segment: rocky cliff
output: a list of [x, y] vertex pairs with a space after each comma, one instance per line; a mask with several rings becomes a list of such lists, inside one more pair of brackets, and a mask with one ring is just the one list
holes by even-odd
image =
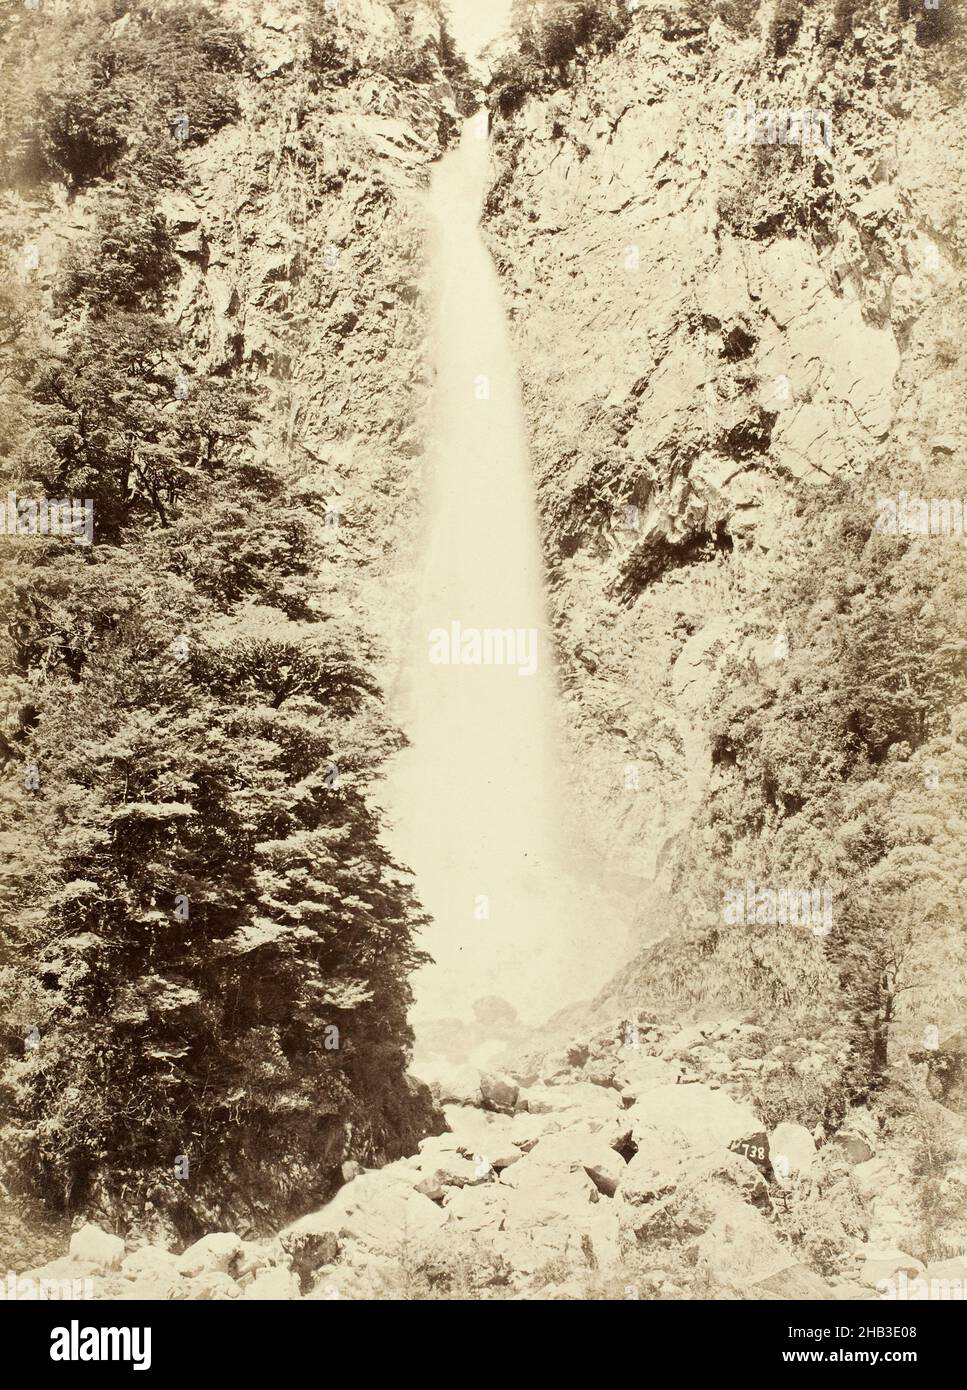
[[403, 44], [402, 19], [392, 6], [374, 3], [318, 8], [330, 25], [329, 39], [316, 38], [304, 5], [253, 5], [238, 10], [251, 49], [252, 75], [241, 90], [241, 118], [194, 157], [189, 193], [160, 204], [168, 223], [176, 228], [183, 272], [173, 317], [216, 371], [243, 368], [267, 386], [270, 404], [262, 440], [324, 505], [327, 560], [317, 578], [333, 604], [368, 614], [389, 659], [406, 605], [400, 593], [387, 602], [387, 574], [406, 576], [407, 547], [419, 495], [427, 393], [422, 196], [430, 164], [439, 157], [454, 129], [461, 97], [440, 67], [440, 22], [429, 6], [415, 5], [405, 44], [411, 68], [394, 63]]
[[[954, 288], [961, 282], [964, 248], [953, 192], [964, 176], [965, 140], [955, 105], [963, 74], [962, 50], [937, 43], [935, 16], [888, 5], [722, 6], [632, 5], [628, 30], [607, 53], [579, 54], [525, 94], [495, 85], [495, 178], [485, 226], [506, 284], [522, 368], [567, 707], [575, 741], [573, 784], [598, 810], [592, 816], [616, 870], [640, 878], [642, 932], [660, 936], [670, 922], [667, 898], [686, 831], [713, 786], [712, 731], [724, 683], [752, 665], [765, 673], [782, 661], [790, 637], [768, 603], [778, 579], [802, 565], [836, 565], [836, 554], [805, 556], [811, 537], [801, 502], [872, 469], [961, 453], [963, 364], [949, 348], [963, 326]], [[811, 144], [777, 142], [774, 120], [802, 108], [829, 116]]]

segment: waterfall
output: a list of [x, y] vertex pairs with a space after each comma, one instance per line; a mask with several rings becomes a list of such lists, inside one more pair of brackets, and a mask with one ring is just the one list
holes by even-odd
[[429, 193], [435, 382], [425, 538], [419, 552], [418, 596], [404, 663], [406, 699], [399, 713], [411, 746], [396, 759], [387, 790], [395, 853], [415, 871], [417, 891], [433, 920], [421, 943], [436, 962], [416, 975], [414, 1020], [464, 1016], [476, 998], [497, 994], [515, 1006], [523, 1020], [538, 1021], [602, 983], [609, 968], [594, 969], [593, 958], [602, 948], [612, 969], [616, 959], [588, 918], [565, 832], [573, 791], [563, 784], [552, 640], [545, 605], [541, 553], [520, 393], [497, 274], [478, 227], [490, 162], [485, 117], [468, 120], [460, 144], [435, 167]]

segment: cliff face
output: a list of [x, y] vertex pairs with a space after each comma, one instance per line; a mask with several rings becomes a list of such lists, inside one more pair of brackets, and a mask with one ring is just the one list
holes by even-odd
[[[958, 52], [934, 46], [933, 19], [885, 5], [784, 7], [781, 13], [720, 9], [712, 18], [692, 6], [643, 4], [612, 53], [573, 60], [560, 89], [528, 97], [514, 115], [496, 117], [495, 176], [486, 226], [512, 305], [539, 490], [567, 707], [576, 744], [575, 773], [617, 870], [640, 875], [645, 936], [664, 930], [654, 905], [669, 887], [676, 848], [714, 782], [710, 735], [725, 679], [752, 664], [764, 677], [787, 649], [767, 600], [777, 580], [800, 564], [810, 531], [799, 515], [802, 501], [868, 472], [956, 455], [963, 446], [963, 367], [949, 347], [963, 326], [954, 299], [964, 248], [953, 191], [964, 175], [965, 146], [955, 100]], [[811, 143], [776, 143], [787, 111], [817, 113]], [[811, 564], [836, 565], [837, 555], [819, 553]], [[770, 117], [749, 124], [750, 106]]]
[[412, 80], [393, 68], [403, 22], [390, 5], [374, 2], [333, 10], [334, 52], [320, 55], [307, 41], [304, 6], [253, 6], [238, 12], [253, 52], [253, 75], [241, 91], [242, 118], [199, 151], [193, 162], [190, 196], [161, 204], [166, 219], [178, 229], [183, 270], [174, 317], [215, 371], [241, 369], [266, 385], [270, 402], [260, 446], [283, 458], [309, 492], [326, 504], [326, 559], [318, 581], [338, 606], [365, 613], [389, 649], [406, 608], [395, 600], [387, 611], [385, 586], [375, 581], [398, 566], [419, 492], [424, 410], [427, 397], [422, 196], [429, 165], [440, 156], [457, 115], [454, 92], [439, 63], [440, 25], [427, 6], [415, 5], [410, 41]]
[[[219, 20], [245, 36], [244, 72], [233, 87], [240, 114], [205, 141], [184, 148], [184, 179], [176, 190], [161, 190], [142, 209], [162, 215], [172, 236], [180, 270], [167, 316], [184, 337], [183, 369], [188, 373], [240, 374], [266, 391], [255, 448], [302, 477], [305, 489], [326, 502], [330, 564], [320, 581], [362, 586], [388, 555], [395, 565], [420, 476], [421, 414], [426, 402], [423, 191], [429, 167], [447, 145], [465, 96], [441, 68], [441, 18], [432, 4], [396, 6], [374, 0], [348, 7], [317, 1], [265, 5], [233, 0], [219, 7]], [[71, 193], [52, 183], [7, 189], [4, 212], [4, 236], [12, 251], [34, 247], [38, 264], [22, 272], [46, 305], [66, 253], [117, 200], [119, 189], [102, 178]], [[382, 629], [392, 637], [396, 615], [381, 614], [374, 592], [366, 599]], [[105, 37], [124, 35], [130, 15], [104, 28]], [[95, 0], [75, 8], [78, 19], [100, 14]]]

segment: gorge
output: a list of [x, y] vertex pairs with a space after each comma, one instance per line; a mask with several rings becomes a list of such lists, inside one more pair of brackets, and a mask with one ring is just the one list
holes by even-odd
[[[86, 1280], [103, 1299], [875, 1299], [884, 1282], [966, 1275], [967, 1141], [963, 1092], [965, 777], [963, 548], [926, 533], [881, 534], [882, 498], [963, 496], [963, 236], [955, 200], [964, 183], [963, 34], [952, 9], [834, 0], [516, 3], [489, 35], [476, 5], [445, 12], [431, 0], [227, 0], [219, 6], [88, 0], [5, 13], [4, 243], [10, 270], [0, 303], [3, 450], [8, 487], [22, 498], [91, 498], [94, 545], [55, 535], [0, 536], [5, 574], [2, 1019], [0, 1249], [25, 1278]], [[728, 113], [828, 111], [833, 141], [729, 141]], [[829, 931], [722, 909], [727, 893], [749, 883], [763, 895], [828, 894]], [[459, 52], [468, 14], [483, 66]]]

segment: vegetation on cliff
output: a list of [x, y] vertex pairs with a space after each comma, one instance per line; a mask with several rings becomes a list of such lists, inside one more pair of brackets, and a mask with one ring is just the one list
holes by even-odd
[[104, 2], [81, 17], [53, 18], [27, 11], [5, 33], [9, 99], [6, 178], [39, 198], [54, 180], [89, 193], [97, 214], [65, 258], [46, 296], [31, 271], [12, 279], [5, 306], [3, 429], [6, 487], [22, 498], [78, 498], [93, 509], [93, 545], [67, 536], [21, 535], [4, 539], [4, 928], [0, 957], [2, 1155], [5, 1180], [45, 1199], [53, 1210], [100, 1212], [112, 1224], [193, 1233], [231, 1219], [255, 1230], [328, 1195], [347, 1155], [374, 1162], [403, 1151], [426, 1120], [428, 1104], [407, 1082], [409, 974], [420, 958], [413, 937], [423, 918], [406, 876], [385, 851], [369, 785], [400, 738], [384, 718], [372, 642], [360, 613], [335, 612], [316, 580], [324, 511], [256, 439], [265, 409], [258, 375], [243, 367], [211, 373], [166, 312], [182, 268], [153, 193], [185, 187], [184, 151], [239, 117], [236, 79], [247, 63], [244, 35], [204, 5]]
[[514, 38], [513, 50], [502, 57], [494, 70], [489, 87], [490, 99], [500, 114], [506, 116], [519, 109], [529, 95], [549, 91], [568, 82], [569, 65], [573, 62], [587, 62], [594, 54], [610, 51], [629, 27], [632, 13], [625, 0], [514, 0], [511, 13], [511, 26]]

